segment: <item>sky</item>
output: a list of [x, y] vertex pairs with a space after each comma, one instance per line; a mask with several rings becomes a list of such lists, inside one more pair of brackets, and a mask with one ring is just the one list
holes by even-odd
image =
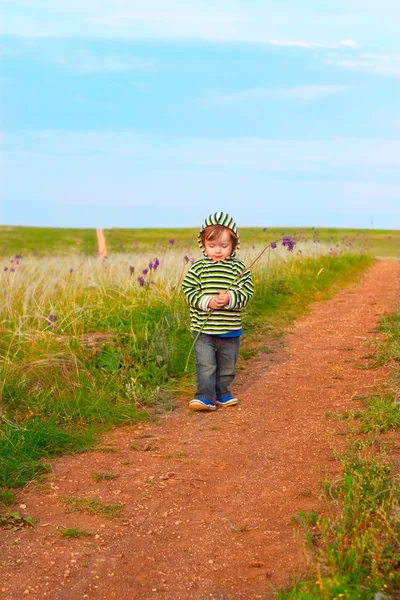
[[2, 0], [0, 10], [0, 224], [69, 227], [198, 227], [210, 212], [228, 211], [241, 226], [319, 226], [400, 229], [400, 2], [393, 0], [161, 0]]

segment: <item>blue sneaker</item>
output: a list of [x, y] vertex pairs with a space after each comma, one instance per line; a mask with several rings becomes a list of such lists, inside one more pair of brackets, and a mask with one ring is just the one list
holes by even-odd
[[210, 400], [206, 398], [193, 398], [189, 403], [189, 408], [193, 410], [200, 411], [215, 411], [216, 409], [216, 405]]
[[227, 395], [221, 398], [217, 399], [216, 403], [220, 406], [232, 406], [237, 405], [239, 401], [230, 394]]

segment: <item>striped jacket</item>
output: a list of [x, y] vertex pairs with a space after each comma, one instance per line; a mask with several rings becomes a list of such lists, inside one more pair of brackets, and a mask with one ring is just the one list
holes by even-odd
[[[182, 288], [190, 308], [191, 330], [211, 334], [220, 335], [242, 329], [241, 311], [247, 304], [251, 298], [254, 291], [251, 274], [242, 261], [234, 257], [234, 253], [229, 257], [220, 261], [214, 261], [206, 255], [200, 241], [201, 248], [205, 257], [195, 263], [187, 273], [182, 283]], [[220, 309], [213, 310], [207, 307], [212, 296], [217, 296], [220, 290], [228, 291], [230, 298], [229, 304]], [[208, 218], [202, 228], [211, 224], [225, 224], [220, 222], [230, 219], [229, 226], [237, 235], [235, 222], [225, 213], [216, 213]]]

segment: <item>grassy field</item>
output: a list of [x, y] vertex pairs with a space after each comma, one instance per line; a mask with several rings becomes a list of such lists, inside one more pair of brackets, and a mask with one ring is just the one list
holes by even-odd
[[[335, 249], [338, 243], [341, 246], [363, 248], [373, 256], [400, 258], [400, 230], [373, 230], [322, 228], [266, 228], [254, 228], [239, 228], [243, 247], [259, 246], [285, 235], [292, 236], [300, 242], [316, 245], [320, 243]], [[0, 226], [0, 255], [6, 258], [18, 254], [26, 255], [61, 254], [73, 253], [90, 256], [96, 252], [95, 229], [76, 229]], [[198, 230], [194, 229], [104, 229], [109, 255], [155, 250], [159, 252], [161, 246], [168, 246], [170, 239], [184, 253], [192, 253], [197, 251], [196, 241]]]

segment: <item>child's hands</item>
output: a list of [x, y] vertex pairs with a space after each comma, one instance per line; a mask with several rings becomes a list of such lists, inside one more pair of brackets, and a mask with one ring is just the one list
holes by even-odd
[[210, 309], [217, 309], [221, 308], [229, 303], [230, 299], [228, 292], [219, 291], [219, 295], [211, 298], [208, 305]]
[[223, 306], [229, 303], [230, 299], [229, 292], [219, 291], [219, 295], [218, 298], [222, 305]]

